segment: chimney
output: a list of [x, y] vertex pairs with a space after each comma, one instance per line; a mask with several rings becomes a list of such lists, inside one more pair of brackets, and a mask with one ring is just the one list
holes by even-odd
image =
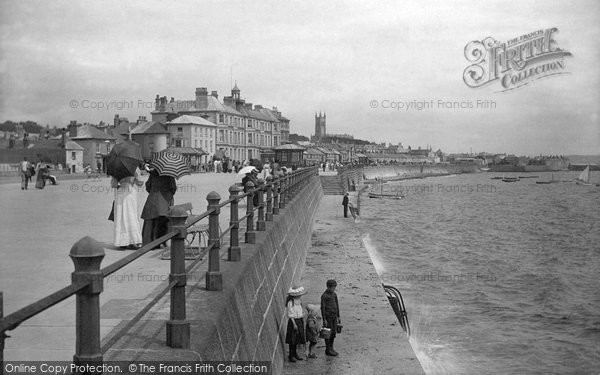
[[262, 110], [263, 109], [262, 105], [255, 105], [254, 108], [256, 111]]
[[146, 117], [144, 116], [139, 116], [139, 117], [136, 123], [138, 125], [142, 123], [146, 122]]
[[61, 133], [61, 145], [64, 147], [66, 143], [67, 139], [67, 135], [66, 134], [67, 130], [64, 128], [62, 128]]
[[74, 119], [73, 121], [70, 121], [70, 123], [68, 127], [70, 137], [77, 137], [77, 123]]
[[117, 114], [115, 114], [114, 121], [114, 126], [117, 127], [120, 125], [119, 115]]
[[196, 108], [199, 109], [206, 109], [208, 106], [208, 100], [207, 95], [208, 97], [208, 91], [206, 87], [199, 87], [201, 88], [196, 88], [195, 94], [196, 98]]
[[159, 110], [160, 104], [160, 98], [158, 94], [157, 93], [155, 100], [155, 110]]
[[212, 96], [218, 99], [218, 95], [217, 91], [211, 91], [211, 96]]
[[252, 103], [245, 103], [244, 106], [244, 108], [248, 110], [252, 110]]
[[170, 102], [173, 103], [174, 101], [174, 97], [171, 97], [171, 98]]

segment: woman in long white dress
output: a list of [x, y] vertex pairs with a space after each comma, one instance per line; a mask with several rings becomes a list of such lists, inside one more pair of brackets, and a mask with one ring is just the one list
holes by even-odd
[[142, 237], [138, 211], [138, 190], [144, 183], [141, 178], [141, 171], [136, 167], [135, 176], [124, 178], [118, 181], [113, 176], [111, 184], [115, 189], [114, 212], [114, 222], [115, 226], [114, 237], [114, 245], [122, 249], [135, 249], [139, 248], [142, 241]]

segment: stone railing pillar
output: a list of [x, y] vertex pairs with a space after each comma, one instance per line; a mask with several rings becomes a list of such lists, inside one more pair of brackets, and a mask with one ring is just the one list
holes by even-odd
[[219, 260], [220, 242], [219, 218], [220, 210], [219, 203], [221, 198], [219, 194], [213, 191], [207, 195], [208, 206], [206, 210], [213, 210], [209, 215], [209, 238], [208, 245], [210, 249], [208, 263], [208, 270], [206, 273], [206, 289], [212, 291], [218, 291], [222, 290], [222, 275], [220, 271], [220, 258]]
[[254, 220], [253, 222], [254, 214], [254, 208], [253, 201], [254, 195], [253, 191], [255, 187], [253, 182], [249, 181], [246, 185], [247, 190], [249, 191], [249, 195], [247, 197], [247, 208], [246, 212], [247, 220], [245, 238], [245, 243], [251, 243], [251, 244], [255, 243], [256, 236], [254, 229]]
[[72, 361], [77, 364], [92, 363], [100, 363], [104, 360], [101, 350], [100, 323], [100, 294], [103, 290], [103, 276], [100, 270], [100, 265], [105, 254], [102, 244], [87, 235], [75, 243], [72, 247], [69, 254], [74, 264], [75, 269], [71, 276], [73, 284], [87, 283], [87, 286], [76, 293], [76, 335], [75, 354]]
[[185, 225], [188, 215], [182, 207], [172, 207], [168, 215], [170, 230], [178, 231], [178, 235], [171, 239], [171, 253], [169, 282], [178, 281], [171, 290], [170, 295], [170, 318], [166, 324], [166, 342], [169, 347], [186, 349], [190, 347], [190, 323], [186, 319], [186, 300], [185, 289], [187, 282], [187, 277], [185, 269], [185, 239], [187, 235], [187, 229]]
[[239, 199], [238, 195], [241, 189], [237, 185], [233, 185], [229, 188], [230, 198], [234, 200], [230, 204], [231, 208], [230, 215], [230, 245], [228, 248], [228, 261], [241, 261], [241, 249], [239, 245], [239, 223], [238, 214]]

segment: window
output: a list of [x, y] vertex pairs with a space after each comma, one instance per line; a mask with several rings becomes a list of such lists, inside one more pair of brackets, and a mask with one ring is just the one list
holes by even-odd
[[219, 140], [220, 142], [224, 142], [224, 132], [223, 130], [219, 130]]
[[183, 132], [183, 127], [177, 127], [177, 132]]
[[220, 123], [224, 123], [224, 116], [223, 114], [219, 114], [219, 121]]
[[183, 144], [183, 140], [179, 139], [176, 139], [175, 141], [174, 139], [175, 147], [184, 147]]
[[248, 134], [248, 144], [252, 144], [252, 134]]
[[76, 160], [76, 152], [71, 152], [71, 160]]

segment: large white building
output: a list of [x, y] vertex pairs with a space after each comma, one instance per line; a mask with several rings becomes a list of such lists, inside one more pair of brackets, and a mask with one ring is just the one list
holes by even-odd
[[[215, 129], [213, 138], [195, 137], [194, 133], [188, 133], [182, 129], [185, 124], [181, 124], [181, 131], [171, 132], [171, 145], [176, 146], [178, 142], [183, 146], [190, 147], [196, 147], [195, 142], [199, 141], [198, 145], [212, 156], [218, 150], [223, 150], [227, 156], [234, 160], [240, 160], [258, 158], [274, 158], [274, 148], [287, 141], [289, 137], [289, 120], [283, 116], [275, 106], [271, 109], [245, 102], [240, 96], [240, 91], [236, 84], [231, 92], [231, 96], [224, 97], [221, 103], [216, 90], [209, 93], [206, 87], [197, 88], [195, 94], [195, 100], [176, 100], [172, 97], [169, 102], [166, 97], [156, 96], [155, 109], [152, 113], [152, 120], [164, 122], [171, 126], [173, 121], [182, 116], [187, 116], [188, 120], [193, 117], [199, 117], [214, 125], [212, 129], [208, 124], [203, 128], [208, 130]], [[205, 141], [210, 145], [210, 140], [214, 140], [214, 149], [205, 148]], [[181, 137], [175, 135], [181, 133]]]

